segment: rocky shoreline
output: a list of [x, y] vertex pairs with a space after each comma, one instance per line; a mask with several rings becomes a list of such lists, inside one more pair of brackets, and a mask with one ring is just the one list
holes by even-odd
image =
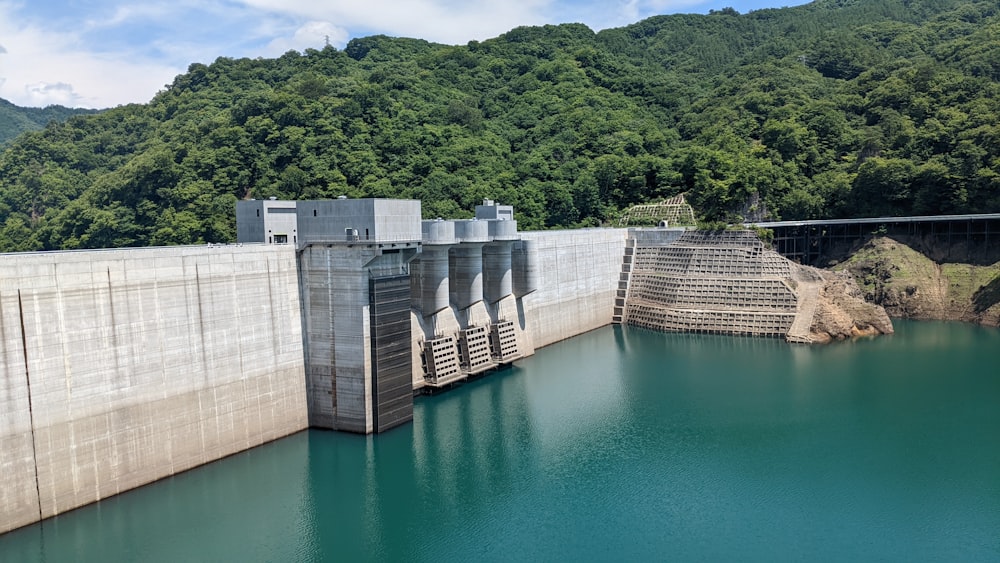
[[1000, 327], [1000, 261], [996, 255], [984, 255], [980, 252], [975, 258], [978, 263], [950, 261], [946, 256], [962, 253], [941, 253], [940, 249], [927, 246], [923, 241], [881, 237], [876, 237], [866, 242], [848, 257], [828, 270], [832, 273], [845, 274], [852, 278], [865, 302], [883, 307], [889, 317], [919, 320], [942, 320], [967, 322], [993, 327]]
[[808, 333], [793, 329], [788, 336], [789, 341], [797, 342], [822, 343], [859, 337], [893, 333], [893, 327], [886, 310], [882, 306], [866, 301], [863, 292], [849, 273], [829, 271], [807, 266], [796, 265], [792, 273], [792, 279], [795, 283], [800, 302], [799, 309], [808, 324]]

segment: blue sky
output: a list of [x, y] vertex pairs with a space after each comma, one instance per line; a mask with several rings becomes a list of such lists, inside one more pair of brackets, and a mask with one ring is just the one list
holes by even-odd
[[0, 0], [0, 97], [19, 105], [37, 107], [58, 104], [74, 107], [104, 108], [129, 103], [145, 103], [193, 62], [210, 63], [218, 57], [276, 57], [291, 49], [322, 48], [326, 41], [340, 49], [352, 38], [378, 34], [419, 38], [447, 44], [460, 44], [495, 37], [517, 26], [581, 22], [596, 30], [623, 26], [654, 15], [677, 13], [702, 13], [730, 6], [743, 13], [757, 9], [805, 4], [802, 0], [279, 0]]

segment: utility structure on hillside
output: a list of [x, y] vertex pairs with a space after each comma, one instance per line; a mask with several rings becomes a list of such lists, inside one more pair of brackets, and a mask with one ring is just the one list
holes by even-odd
[[665, 226], [695, 226], [696, 220], [693, 209], [686, 201], [685, 196], [681, 194], [656, 203], [635, 205], [624, 211], [619, 221], [619, 227]]

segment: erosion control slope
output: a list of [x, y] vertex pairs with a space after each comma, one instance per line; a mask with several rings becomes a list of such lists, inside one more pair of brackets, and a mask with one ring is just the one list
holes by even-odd
[[716, 232], [690, 231], [668, 244], [636, 242], [627, 295], [627, 323], [667, 331], [782, 337], [794, 342], [819, 342], [867, 334], [892, 333], [891, 323], [882, 308], [864, 302], [860, 291], [849, 277], [795, 264], [766, 248], [753, 231], [728, 231]]

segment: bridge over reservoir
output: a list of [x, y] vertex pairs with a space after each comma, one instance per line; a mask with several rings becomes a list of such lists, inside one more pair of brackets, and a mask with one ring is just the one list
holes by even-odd
[[891, 217], [820, 220], [760, 222], [747, 225], [773, 230], [774, 236], [774, 247], [777, 252], [790, 259], [803, 264], [821, 266], [822, 259], [847, 250], [858, 241], [872, 235], [918, 237], [944, 244], [949, 251], [958, 244], [963, 244], [966, 251], [977, 245], [987, 245], [992, 241], [1000, 240], [1000, 213], [983, 214]]

